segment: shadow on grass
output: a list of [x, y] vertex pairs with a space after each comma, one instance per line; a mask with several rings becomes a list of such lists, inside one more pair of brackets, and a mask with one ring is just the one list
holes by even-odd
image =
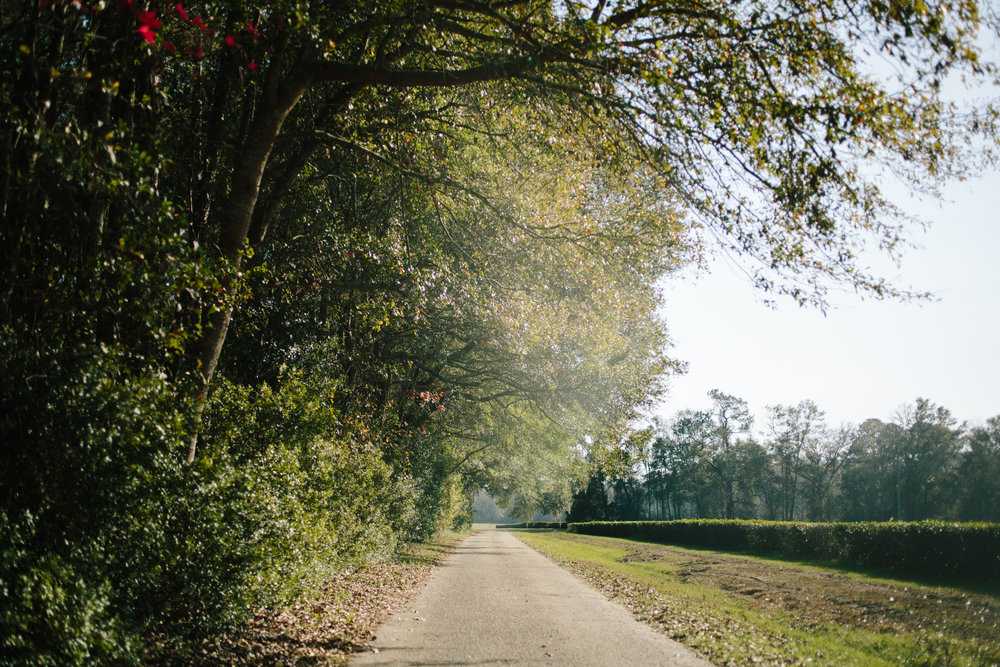
[[424, 542], [416, 542], [407, 544], [397, 557], [401, 563], [433, 566], [438, 564], [449, 554], [453, 551], [456, 544], [471, 533], [444, 533]]

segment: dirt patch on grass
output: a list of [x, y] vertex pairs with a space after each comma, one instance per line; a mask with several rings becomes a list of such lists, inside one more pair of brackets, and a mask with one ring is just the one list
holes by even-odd
[[647, 551], [638, 550], [630, 552], [620, 559], [621, 562], [629, 563], [634, 562], [654, 562], [658, 559], [656, 555]]
[[679, 581], [721, 590], [759, 608], [776, 608], [789, 612], [805, 626], [828, 622], [875, 627], [891, 632], [942, 631], [957, 625], [972, 636], [995, 643], [1000, 635], [1000, 598], [992, 594], [882, 579], [874, 579], [846, 572], [710, 552], [699, 552], [660, 545], [644, 545], [629, 554], [629, 559], [672, 564]]
[[244, 627], [221, 636], [182, 640], [159, 636], [149, 637], [143, 665], [314, 665], [345, 664], [350, 654], [367, 649], [377, 627], [392, 613], [418, 592], [435, 567], [451, 550], [459, 536], [449, 537], [420, 547], [401, 557], [399, 562], [376, 565], [357, 570], [343, 572], [329, 581], [317, 597], [297, 602], [287, 609], [276, 611], [259, 610]]

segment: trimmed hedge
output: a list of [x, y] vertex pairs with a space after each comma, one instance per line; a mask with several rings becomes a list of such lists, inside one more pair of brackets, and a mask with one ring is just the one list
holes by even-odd
[[536, 522], [524, 522], [512, 524], [497, 524], [496, 529], [511, 529], [526, 528], [547, 529], [566, 530], [568, 525], [566, 522], [544, 521], [540, 521]]
[[1000, 523], [949, 523], [933, 521], [874, 523], [817, 523], [725, 520], [680, 520], [676, 521], [592, 522], [569, 524], [568, 531], [583, 534], [630, 538], [795, 559], [820, 561], [838, 565], [878, 568], [906, 575], [944, 576], [982, 582], [1000, 582]]

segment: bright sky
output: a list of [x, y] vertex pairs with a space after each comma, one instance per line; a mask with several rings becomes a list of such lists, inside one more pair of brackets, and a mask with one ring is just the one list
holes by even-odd
[[910, 303], [867, 300], [852, 295], [835, 295], [836, 305], [824, 316], [816, 309], [800, 308], [790, 301], [779, 300], [777, 310], [767, 307], [746, 276], [723, 259], [712, 263], [709, 273], [696, 277], [692, 271], [668, 283], [664, 314], [674, 343], [673, 356], [690, 363], [688, 375], [672, 379], [668, 400], [658, 413], [668, 417], [682, 408], [708, 408], [707, 392], [714, 387], [747, 400], [756, 417], [756, 430], [765, 428], [765, 406], [811, 399], [826, 413], [828, 424], [859, 423], [870, 416], [889, 421], [898, 407], [922, 396], [950, 410], [955, 418], [975, 424], [1000, 414], [1000, 173], [954, 185], [945, 190], [945, 201], [914, 211], [933, 224], [926, 233], [915, 227], [910, 239], [921, 247], [908, 252], [899, 270], [889, 265], [898, 286], [934, 292], [936, 302]]

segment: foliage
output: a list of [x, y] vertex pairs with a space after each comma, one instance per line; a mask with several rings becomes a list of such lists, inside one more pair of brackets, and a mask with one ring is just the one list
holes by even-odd
[[[913, 405], [903, 405], [892, 424], [871, 418], [858, 426], [847, 424], [833, 430], [826, 425], [821, 409], [808, 400], [793, 406], [770, 406], [771, 434], [759, 443], [748, 434], [749, 420], [732, 419], [733, 414], [750, 416], [744, 401], [713, 390], [713, 410], [701, 412], [681, 411], [672, 418], [632, 432], [632, 463], [611, 479], [594, 474], [586, 488], [581, 486], [574, 498], [572, 521], [707, 518], [736, 518], [822, 521], [953, 520], [995, 520], [993, 498], [1000, 486], [993, 471], [1000, 460], [995, 446], [996, 418], [973, 428], [957, 424], [948, 410], [919, 397]], [[741, 435], [734, 437], [733, 424]]]
[[4, 637], [2, 646], [7, 662], [50, 665], [81, 664], [90, 661], [114, 661], [128, 654], [127, 637], [123, 637], [107, 608], [111, 603], [110, 586], [107, 582], [97, 583], [84, 579], [71, 563], [76, 560], [88, 560], [89, 554], [71, 553], [67, 559], [53, 554], [37, 560], [32, 543], [37, 529], [37, 519], [29, 515], [11, 518], [0, 514], [2, 569], [3, 595], [7, 601], [0, 616], [0, 627]]
[[966, 492], [960, 503], [959, 515], [963, 520], [1000, 522], [1000, 485], [996, 484], [1000, 476], [1000, 418], [993, 417], [984, 426], [973, 429], [966, 442], [967, 449], [963, 451], [958, 476], [964, 483]]
[[570, 523], [568, 532], [645, 540], [775, 556], [792, 559], [821, 561], [833, 564], [880, 569], [910, 576], [947, 576], [959, 580], [988, 582], [995, 581], [1000, 563], [1000, 525], [983, 523], [950, 524], [941, 522], [825, 523], [712, 520], [680, 520], [676, 521], [602, 522]]
[[364, 647], [387, 616], [420, 590], [436, 564], [440, 562], [462, 535], [455, 533], [442, 533], [433, 541], [413, 545], [395, 562], [373, 563], [341, 570], [325, 582], [321, 590], [282, 609], [256, 609], [251, 620], [234, 631], [218, 636], [194, 636], [181, 639], [161, 633], [143, 647], [142, 664], [153, 666], [197, 663], [202, 664], [255, 665], [265, 662], [281, 664], [309, 663], [324, 659], [335, 664]]

